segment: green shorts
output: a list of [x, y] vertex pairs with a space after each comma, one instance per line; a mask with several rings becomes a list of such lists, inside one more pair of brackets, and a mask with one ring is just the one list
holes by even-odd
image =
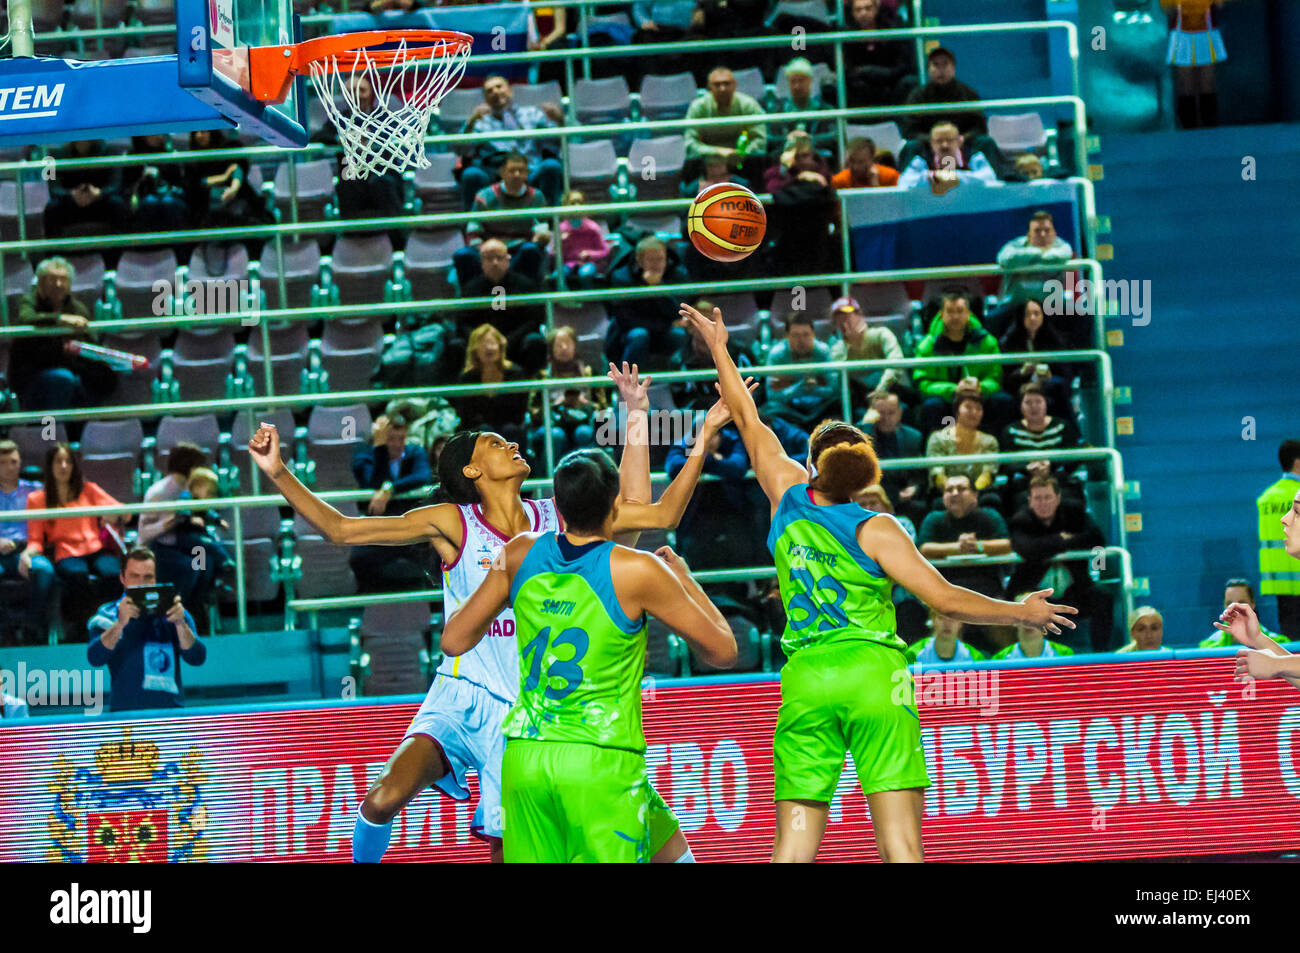
[[664, 800], [654, 787], [650, 786], [649, 792], [650, 798], [648, 819], [647, 823], [649, 836], [650, 854], [652, 858], [661, 850], [678, 830], [680, 826], [678, 820]]
[[509, 738], [502, 764], [503, 847], [505, 863], [556, 863], [589, 862], [618, 863], [649, 862], [651, 857], [649, 827], [652, 797], [643, 754], [580, 743], [532, 741]]
[[780, 675], [782, 697], [773, 744], [776, 800], [831, 801], [843, 770], [846, 751], [851, 753], [864, 794], [929, 786], [912, 679], [902, 651], [870, 642], [850, 642], [800, 649], [785, 665]]

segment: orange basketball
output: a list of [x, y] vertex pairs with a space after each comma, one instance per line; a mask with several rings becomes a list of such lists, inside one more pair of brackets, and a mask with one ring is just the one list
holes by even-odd
[[719, 183], [701, 190], [689, 208], [687, 230], [690, 240], [699, 252], [710, 259], [721, 262], [735, 262], [743, 259], [759, 248], [765, 235], [766, 223], [765, 210], [756, 195], [745, 187], [730, 183]]

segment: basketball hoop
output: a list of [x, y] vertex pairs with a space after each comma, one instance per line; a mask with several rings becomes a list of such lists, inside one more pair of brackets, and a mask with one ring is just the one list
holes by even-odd
[[[446, 93], [459, 82], [468, 61], [473, 39], [468, 35], [452, 31], [398, 30], [363, 32], [319, 38], [285, 46], [259, 47], [249, 49], [249, 69], [254, 97], [261, 101], [283, 102], [294, 76], [306, 73], [337, 131], [346, 159], [341, 173], [345, 179], [363, 178], [373, 173], [428, 167], [423, 143], [434, 111]], [[361, 78], [367, 81], [374, 95], [374, 106], [367, 112], [362, 109], [360, 98]]]

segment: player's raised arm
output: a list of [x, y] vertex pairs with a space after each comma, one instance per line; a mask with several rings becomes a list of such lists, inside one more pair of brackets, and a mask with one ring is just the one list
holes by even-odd
[[738, 655], [735, 638], [725, 618], [692, 577], [686, 564], [669, 547], [662, 547], [656, 554], [622, 549], [616, 549], [612, 556], [615, 579], [627, 581], [627, 589], [620, 583], [618, 597], [630, 617], [637, 617], [646, 611], [686, 640], [699, 658], [715, 668], [726, 669], [734, 665]]
[[1249, 648], [1269, 652], [1276, 655], [1283, 656], [1292, 654], [1262, 632], [1256, 613], [1250, 606], [1244, 603], [1231, 603], [1222, 613], [1219, 620], [1214, 623], [1215, 627], [1232, 635], [1236, 641]]
[[[650, 377], [640, 378], [638, 366], [623, 362], [621, 369], [611, 361], [608, 376], [617, 386], [621, 403], [626, 409], [626, 421], [625, 438], [619, 464], [621, 505], [634, 504], [649, 506], [653, 500], [650, 467], [648, 418]], [[634, 548], [639, 539], [639, 529], [616, 534], [615, 542]]]
[[905, 587], [930, 607], [955, 620], [979, 624], [1023, 625], [1040, 627], [1054, 634], [1060, 634], [1060, 626], [1075, 628], [1075, 624], [1065, 615], [1078, 613], [1073, 607], [1048, 603], [1045, 598], [1053, 593], [1050, 589], [1034, 592], [1023, 604], [993, 599], [968, 589], [951, 584], [922, 556], [912, 540], [892, 517], [881, 515], [860, 524], [857, 537], [859, 545], [896, 582]]
[[510, 588], [514, 573], [540, 533], [526, 533], [514, 538], [501, 549], [484, 580], [468, 599], [459, 606], [446, 621], [441, 638], [441, 649], [447, 656], [458, 656], [471, 651], [488, 631], [493, 621], [509, 602]]
[[450, 539], [455, 544], [454, 534], [460, 527], [455, 505], [444, 504], [415, 508], [400, 516], [388, 517], [346, 517], [302, 484], [281, 459], [278, 433], [273, 425], [263, 423], [249, 441], [250, 456], [295, 510], [311, 523], [332, 543], [348, 545], [405, 545], [434, 540], [440, 537]]
[[719, 308], [714, 309], [712, 318], [707, 317], [684, 302], [679, 313], [693, 325], [708, 345], [718, 371], [721, 394], [728, 404], [749, 456], [760, 485], [775, 509], [787, 489], [807, 480], [806, 468], [788, 457], [773, 431], [761, 422], [755, 401], [726, 347], [728, 333]]

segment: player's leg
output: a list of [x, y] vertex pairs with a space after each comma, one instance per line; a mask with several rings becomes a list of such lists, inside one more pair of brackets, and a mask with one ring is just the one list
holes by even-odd
[[471, 719], [471, 748], [478, 777], [478, 802], [471, 824], [471, 833], [489, 843], [489, 862], [498, 863], [505, 861], [502, 843], [504, 810], [502, 804], [502, 767], [506, 745], [503, 724], [511, 706], [485, 691], [475, 688], [478, 698], [475, 704], [475, 714], [482, 717]]
[[825, 833], [829, 814], [828, 802], [805, 800], [777, 800], [776, 805], [777, 825], [772, 857], [772, 863], [810, 863], [814, 861]]
[[867, 797], [878, 850], [886, 862], [920, 862], [922, 858], [921, 824], [924, 788], [929, 784], [916, 706], [914, 683], [902, 653], [895, 649], [868, 643], [843, 648], [837, 671], [843, 673], [838, 682], [844, 701], [844, 730], [862, 789]]
[[924, 802], [924, 788], [912, 788], [903, 790], [881, 791], [866, 795], [878, 850], [882, 860], [887, 863], [896, 862], [923, 863], [922, 826], [922, 817]]
[[555, 795], [556, 772], [555, 753], [556, 743], [509, 739], [506, 745], [501, 767], [501, 790], [503, 841], [503, 860], [507, 863], [563, 863], [569, 860], [566, 838], [567, 829]]
[[838, 712], [839, 701], [826, 675], [838, 661], [833, 646], [803, 649], [792, 657], [781, 673], [782, 700], [773, 741], [773, 756], [777, 826], [772, 857], [773, 862], [812, 862], [825, 830], [827, 808], [838, 784], [847, 748]]
[[651, 863], [694, 863], [695, 859], [684, 835], [680, 829], [680, 823], [660, 794], [651, 785], [649, 789], [649, 811], [647, 821], [650, 841]]
[[402, 809], [423, 790], [448, 773], [449, 766], [439, 744], [429, 735], [417, 734], [406, 738], [393, 754], [368, 792], [359, 809], [353, 837], [353, 858], [355, 862], [379, 862], [387, 848], [393, 820]]

